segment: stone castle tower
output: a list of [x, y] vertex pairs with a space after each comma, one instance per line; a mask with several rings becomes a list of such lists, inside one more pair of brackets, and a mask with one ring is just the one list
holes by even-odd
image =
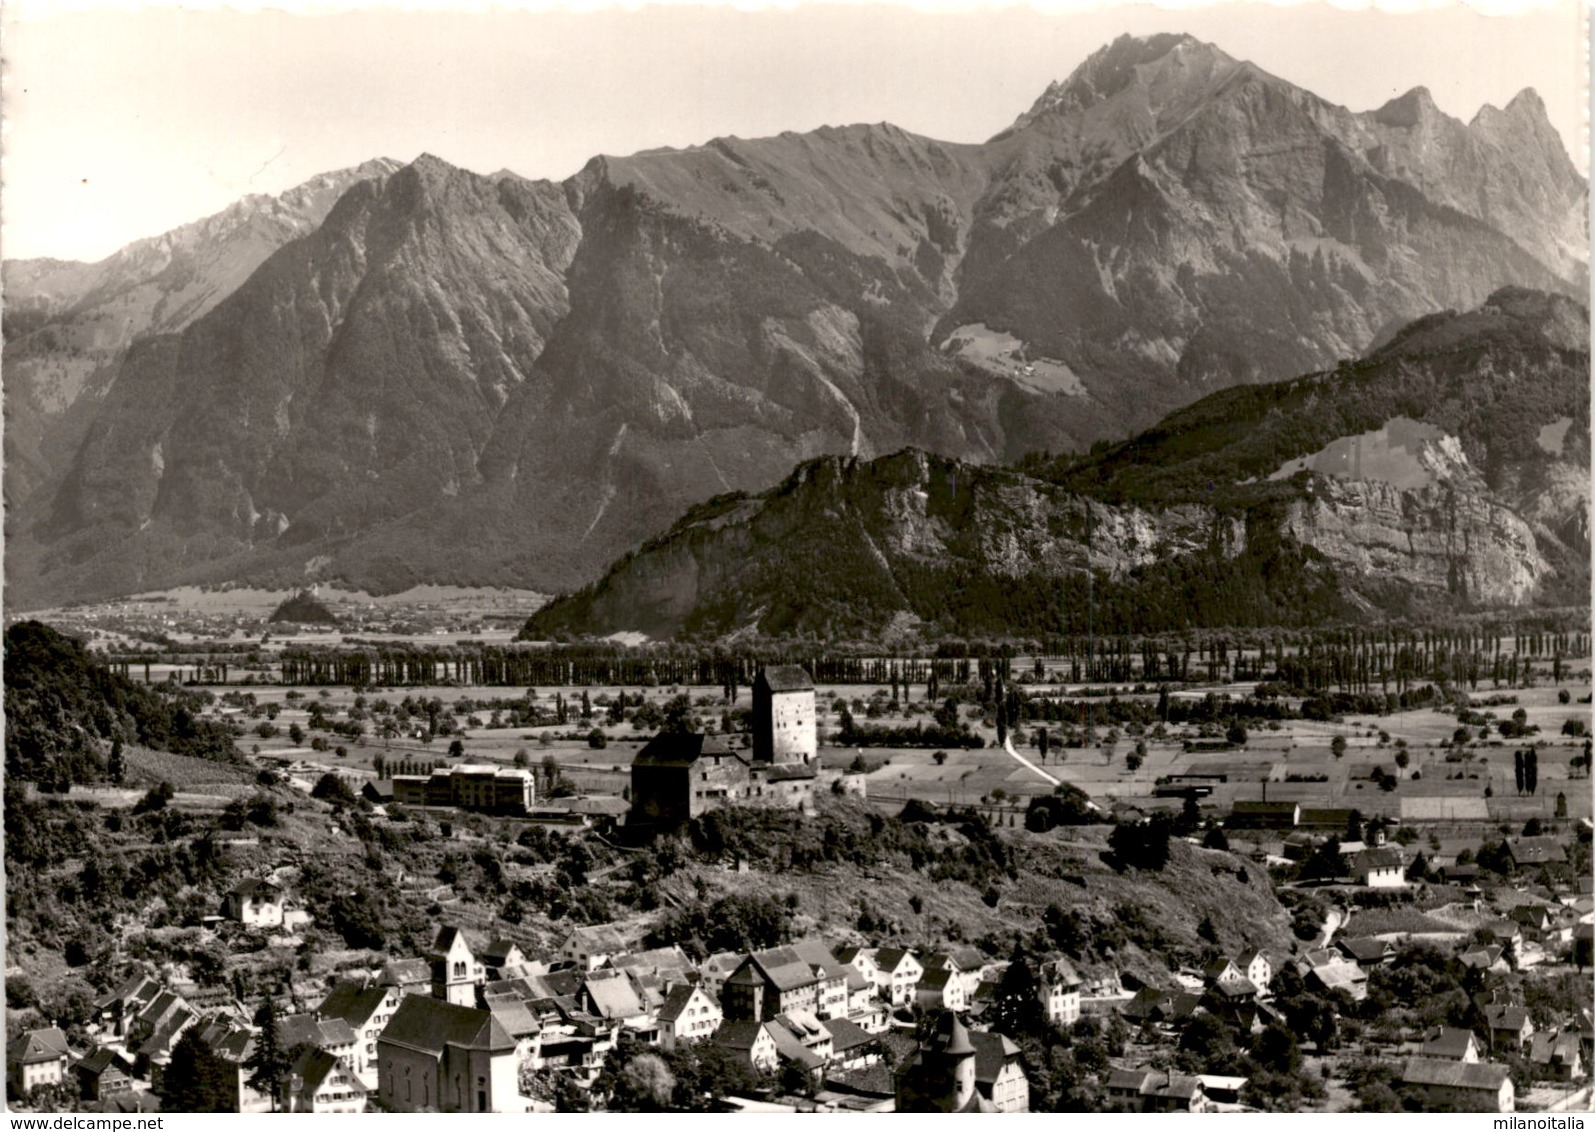
[[808, 673], [799, 665], [763, 667], [755, 678], [752, 691], [753, 759], [754, 763], [812, 765], [817, 757], [817, 722], [814, 684]]

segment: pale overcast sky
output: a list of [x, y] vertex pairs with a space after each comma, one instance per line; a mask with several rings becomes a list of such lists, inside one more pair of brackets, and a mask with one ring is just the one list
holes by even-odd
[[407, 161], [425, 151], [483, 173], [507, 167], [528, 176], [564, 178], [595, 154], [697, 144], [719, 135], [754, 137], [830, 124], [885, 121], [946, 141], [981, 141], [1005, 127], [1053, 81], [1118, 34], [1184, 30], [1353, 110], [1370, 109], [1418, 84], [1428, 87], [1443, 110], [1467, 120], [1485, 103], [1503, 105], [1525, 85], [1538, 89], [1578, 166], [1585, 171], [1582, 6], [1575, 0], [1490, 0], [1511, 14], [1489, 15], [1441, 0], [1402, 0], [1425, 10], [1399, 15], [1306, 4], [1289, 7], [1237, 4], [1170, 9], [1117, 3], [1084, 10], [1073, 0], [1040, 7], [914, 9], [837, 3], [751, 11], [722, 6], [478, 13], [380, 10], [370, 3], [343, 4], [343, 14], [259, 13], [150, 7], [133, 13], [82, 0], [12, 0], [0, 16], [5, 72], [2, 255], [97, 259], [128, 243], [218, 210], [248, 192], [277, 192], [319, 173], [382, 155]]

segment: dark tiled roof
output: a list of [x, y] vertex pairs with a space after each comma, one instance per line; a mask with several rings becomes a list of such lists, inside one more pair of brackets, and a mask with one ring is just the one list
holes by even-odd
[[230, 894], [245, 897], [252, 897], [257, 896], [268, 899], [273, 899], [282, 895], [283, 889], [274, 883], [258, 878], [248, 878], [235, 885], [230, 890]]
[[488, 1011], [459, 1006], [437, 999], [416, 995], [406, 996], [381, 1034], [381, 1040], [438, 1055], [449, 1045], [467, 1049], [495, 1052], [513, 1050], [516, 1044]]
[[762, 668], [755, 678], [755, 688], [761, 685], [773, 692], [813, 691], [814, 687], [812, 679], [807, 671], [803, 667], [795, 665], [779, 665]]
[[737, 757], [731, 747], [721, 737], [698, 734], [672, 733], [660, 733], [652, 738], [637, 755], [633, 762], [633, 766], [690, 766], [703, 757]]
[[68, 1055], [69, 1051], [66, 1036], [58, 1027], [30, 1030], [13, 1040], [8, 1048], [8, 1061], [22, 1063], [54, 1060]]
[[1006, 1064], [1019, 1053], [1018, 1047], [1004, 1035], [990, 1032], [970, 1031], [969, 1038], [975, 1049], [976, 1065], [976, 1077], [978, 1081], [989, 1086], [994, 1083]]
[[429, 983], [431, 979], [431, 968], [425, 959], [396, 959], [388, 962], [383, 969], [383, 980], [387, 985], [400, 986], [422, 983]]
[[688, 984], [677, 984], [671, 987], [658, 1013], [659, 1021], [664, 1022], [672, 1022], [681, 1016], [698, 988]]
[[1528, 1011], [1522, 1006], [1506, 1004], [1493, 1004], [1486, 1007], [1484, 1013], [1491, 1029], [1520, 1032], [1529, 1019]]
[[751, 953], [749, 959], [763, 974], [768, 982], [779, 990], [791, 990], [817, 982], [817, 977], [812, 968], [792, 946], [781, 946]]
[[1484, 1089], [1495, 1093], [1508, 1078], [1508, 1070], [1504, 1065], [1425, 1058], [1411, 1058], [1405, 1064], [1401, 1079], [1404, 1084]]
[[1460, 1028], [1442, 1027], [1424, 1042], [1420, 1051], [1421, 1056], [1454, 1059], [1460, 1059], [1464, 1057], [1474, 1037], [1471, 1032]]
[[79, 1071], [93, 1075], [101, 1074], [113, 1066], [125, 1072], [130, 1071], [130, 1065], [112, 1049], [102, 1047], [95, 1050], [79, 1062], [77, 1067]]
[[728, 1048], [740, 1050], [751, 1050], [757, 1041], [760, 1033], [765, 1030], [766, 1024], [762, 1022], [742, 1021], [723, 1021], [713, 1036], [714, 1043]]
[[489, 941], [480, 957], [496, 965], [502, 965], [518, 946], [514, 941], [501, 938], [496, 938]]
[[893, 948], [880, 948], [874, 956], [877, 967], [883, 971], [892, 972], [912, 953], [904, 949]]
[[500, 998], [489, 1000], [489, 1011], [510, 1037], [517, 1039], [539, 1033], [541, 1029], [541, 1025], [525, 1001], [518, 998]]
[[1355, 861], [1355, 867], [1367, 869], [1401, 868], [1403, 863], [1399, 854], [1391, 850], [1385, 849], [1369, 849], [1357, 854]]
[[354, 980], [344, 980], [337, 983], [317, 1008], [317, 1013], [326, 1018], [340, 1018], [352, 1027], [358, 1027], [367, 1023], [380, 1007], [388, 993], [388, 988], [381, 986], [366, 987]]
[[870, 1044], [876, 1040], [875, 1036], [850, 1020], [843, 1018], [832, 1018], [824, 1021], [825, 1028], [832, 1034], [833, 1051], [839, 1055]]
[[1519, 864], [1538, 864], [1563, 861], [1566, 857], [1565, 849], [1561, 841], [1553, 837], [1522, 837], [1510, 842], [1509, 847], [1514, 861]]

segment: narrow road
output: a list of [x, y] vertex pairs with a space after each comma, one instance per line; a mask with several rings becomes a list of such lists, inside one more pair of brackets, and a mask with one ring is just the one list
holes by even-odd
[[1005, 736], [1003, 747], [1007, 754], [1020, 764], [1055, 786], [1060, 785], [1062, 781], [1048, 773], [1016, 751], [1012, 743], [1012, 736]]

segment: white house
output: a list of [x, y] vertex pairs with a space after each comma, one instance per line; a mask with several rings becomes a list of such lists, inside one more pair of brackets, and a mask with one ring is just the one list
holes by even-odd
[[1081, 978], [1067, 959], [1060, 958], [1043, 965], [1041, 972], [1041, 991], [1047, 1019], [1056, 1025], [1068, 1027], [1079, 1019], [1081, 1010], [1080, 997]]
[[1391, 849], [1364, 849], [1352, 858], [1352, 874], [1357, 883], [1370, 887], [1385, 888], [1403, 887], [1405, 883], [1405, 868], [1400, 854]]
[[924, 973], [924, 969], [912, 952], [896, 948], [881, 948], [874, 955], [877, 991], [892, 1007], [907, 1006], [914, 1001], [915, 991]]
[[223, 915], [247, 927], [268, 928], [282, 927], [284, 917], [284, 890], [277, 885], [259, 878], [249, 878], [234, 886], [224, 898]]
[[658, 1014], [661, 1046], [672, 1051], [678, 1044], [689, 1043], [712, 1036], [722, 1023], [723, 1015], [720, 1005], [699, 986], [687, 984], [677, 984], [671, 988]]

